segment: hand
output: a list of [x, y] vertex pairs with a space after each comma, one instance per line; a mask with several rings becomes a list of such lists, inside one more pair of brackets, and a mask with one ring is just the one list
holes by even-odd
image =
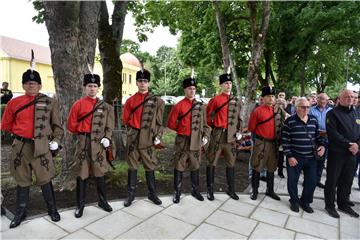
[[349, 143], [349, 145], [350, 145], [348, 149], [349, 149], [350, 152], [354, 155], [356, 155], [359, 150], [359, 147], [357, 143]]
[[103, 146], [105, 148], [109, 147], [110, 145], [110, 140], [107, 138], [102, 138], [100, 142]]
[[322, 157], [325, 153], [325, 147], [323, 146], [321, 146], [317, 148], [317, 152], [319, 157]]
[[297, 165], [298, 164], [297, 160], [293, 157], [290, 157], [288, 160], [290, 166], [293, 167]]
[[202, 146], [204, 146], [208, 143], [208, 139], [205, 137], [203, 137], [202, 140]]
[[155, 145], [157, 145], [161, 143], [160, 139], [158, 138], [160, 137], [155, 137], [154, 144]]
[[239, 132], [236, 132], [236, 139], [237, 141], [241, 140], [242, 136], [243, 135]]
[[52, 142], [49, 142], [49, 149], [53, 151], [57, 150], [59, 147], [58, 143], [54, 141], [50, 141]]

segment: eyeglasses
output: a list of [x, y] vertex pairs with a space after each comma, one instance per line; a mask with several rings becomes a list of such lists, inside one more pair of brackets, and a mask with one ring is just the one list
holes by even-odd
[[137, 79], [139, 80], [135, 80], [140, 83], [143, 82], [144, 83], [148, 83], [148, 80], [144, 79]]
[[310, 109], [310, 106], [298, 106], [299, 108], [304, 109]]

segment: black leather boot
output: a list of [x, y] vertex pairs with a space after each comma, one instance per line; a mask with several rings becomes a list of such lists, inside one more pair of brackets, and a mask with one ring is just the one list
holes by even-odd
[[43, 196], [45, 201], [47, 205], [48, 211], [48, 215], [50, 216], [51, 220], [55, 222], [60, 221], [60, 216], [57, 210], [56, 205], [52, 182], [50, 180], [50, 182], [41, 186]]
[[251, 182], [252, 186], [252, 192], [250, 196], [250, 197], [252, 200], [256, 200], [257, 198], [259, 185], [260, 177], [260, 173], [253, 169], [252, 172]]
[[157, 205], [161, 205], [162, 203], [162, 202], [158, 197], [156, 191], [155, 176], [154, 171], [146, 171], [146, 179], [149, 193], [148, 195], [148, 199], [152, 201], [153, 203]]
[[79, 177], [77, 177], [77, 186], [76, 191], [77, 203], [77, 207], [75, 211], [75, 217], [78, 218], [82, 217], [84, 208], [85, 207], [86, 189], [86, 183], [87, 179], [83, 180]]
[[276, 200], [280, 201], [280, 197], [274, 192], [274, 173], [267, 172], [267, 185], [266, 196], [268, 196], [274, 199], [275, 200]]
[[194, 170], [196, 171], [191, 171], [191, 189], [192, 187], [191, 195], [196, 198], [196, 199], [200, 201], [204, 201], [204, 199], [202, 195], [200, 194], [198, 190], [199, 186], [199, 170]]
[[18, 185], [16, 189], [17, 193], [17, 206], [15, 215], [13, 219], [10, 224], [10, 228], [14, 228], [18, 226], [26, 217], [27, 203], [28, 205], [29, 197], [29, 191], [30, 187], [21, 187]]
[[137, 170], [128, 170], [128, 195], [126, 201], [125, 199], [124, 205], [125, 207], [129, 207], [131, 205], [135, 198], [135, 192], [137, 181]]
[[107, 212], [111, 212], [113, 210], [111, 206], [109, 204], [107, 200], [106, 193], [106, 187], [105, 176], [101, 176], [103, 177], [96, 177], [97, 185], [97, 191], [99, 200], [98, 201], [98, 206], [103, 209], [103, 210]]
[[174, 187], [175, 191], [173, 199], [174, 204], [175, 203], [179, 203], [180, 201], [181, 192], [182, 182], [183, 172], [177, 171], [179, 170], [174, 169]]
[[226, 173], [228, 188], [227, 194], [233, 199], [235, 200], [239, 200], [239, 198], [237, 194], [235, 192], [235, 188], [234, 184], [235, 180], [235, 168], [233, 167], [227, 167], [226, 169]]
[[214, 183], [215, 167], [213, 166], [207, 166], [206, 174], [207, 178], [207, 199], [211, 201], [215, 200], [214, 199]]

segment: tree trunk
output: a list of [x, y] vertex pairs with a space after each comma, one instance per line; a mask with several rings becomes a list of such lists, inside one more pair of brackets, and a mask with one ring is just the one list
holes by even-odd
[[112, 25], [109, 24], [109, 16], [107, 8], [106, 1], [101, 2], [98, 39], [99, 39], [99, 46], [101, 61], [103, 72], [103, 81], [104, 85], [103, 92], [104, 100], [110, 104], [112, 104], [115, 99], [119, 100], [114, 104], [115, 112], [115, 120], [116, 126], [113, 134], [115, 143], [117, 147], [117, 151], [116, 155], [120, 155], [124, 150], [124, 144], [121, 135], [121, 122], [120, 122], [122, 95], [122, 63], [120, 59], [120, 49], [122, 40], [128, 3], [127, 1], [117, 1], [116, 0], [112, 17]]
[[213, 4], [215, 8], [216, 18], [219, 33], [221, 46], [222, 50], [224, 68], [224, 72], [227, 72], [229, 66], [231, 67], [233, 76], [234, 79], [238, 97], [241, 97], [241, 94], [240, 81], [237, 75], [234, 63], [232, 60], [230, 51], [229, 42], [226, 34], [225, 21], [224, 17], [220, 9], [218, 1], [214, 1]]
[[102, 67], [103, 69], [103, 84], [104, 82], [103, 92], [104, 100], [109, 103], [112, 104], [116, 97], [121, 103], [122, 91], [122, 75], [121, 77], [122, 69], [122, 64], [120, 58], [120, 48], [123, 35], [123, 31], [128, 2], [126, 1], [116, 1], [112, 18], [112, 25], [109, 25], [109, 16], [107, 8], [106, 1], [102, 1], [101, 4], [98, 39], [99, 37], [99, 47]]
[[255, 102], [258, 79], [259, 65], [262, 53], [263, 48], [268, 30], [269, 25], [270, 11], [270, 5], [269, 1], [263, 1], [263, 9], [262, 20], [261, 25], [259, 30], [257, 22], [257, 2], [249, 1], [248, 3], [250, 14], [250, 22], [252, 38], [252, 43], [251, 58], [248, 67], [248, 72], [245, 96], [245, 103], [242, 109], [242, 113], [243, 125], [247, 126], [250, 114], [255, 106]]
[[81, 97], [83, 91], [82, 84], [83, 75], [87, 72], [87, 63], [86, 58], [88, 57], [93, 61], [95, 53], [97, 30], [97, 19], [99, 12], [100, 2], [73, 2], [43, 1], [45, 10], [44, 17], [49, 36], [49, 43], [56, 90], [56, 97], [59, 102], [61, 117], [65, 131], [64, 140], [62, 144], [63, 148], [61, 154], [63, 159], [62, 164], [62, 169], [59, 181], [61, 189], [72, 189], [74, 185], [73, 173], [71, 169], [75, 161], [74, 157], [75, 153], [75, 136], [66, 131], [66, 124], [69, 111], [73, 103]]

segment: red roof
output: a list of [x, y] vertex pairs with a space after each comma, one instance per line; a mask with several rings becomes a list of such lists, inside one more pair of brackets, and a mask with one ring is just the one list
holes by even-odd
[[31, 54], [31, 49], [35, 50], [34, 51], [35, 60], [37, 63], [50, 64], [51, 64], [51, 57], [50, 48], [48, 47], [43, 46], [23, 41], [3, 36], [0, 36], [0, 46], [1, 50], [5, 52], [10, 58], [18, 59], [28, 61], [30, 62]]

